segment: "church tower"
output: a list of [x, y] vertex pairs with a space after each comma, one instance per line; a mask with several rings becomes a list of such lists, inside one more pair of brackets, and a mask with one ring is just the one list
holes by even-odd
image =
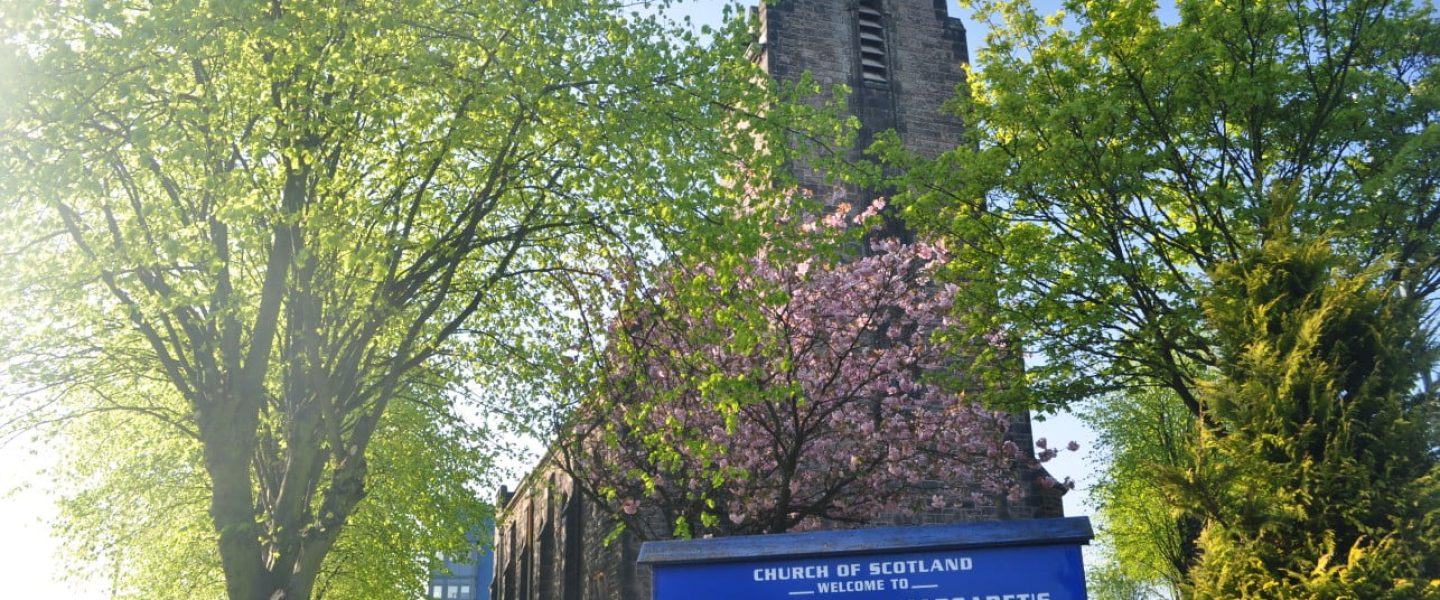
[[[965, 81], [964, 66], [969, 61], [965, 30], [961, 21], [948, 15], [947, 0], [784, 0], [759, 6], [758, 62], [775, 81], [795, 81], [808, 72], [827, 94], [835, 85], [846, 85], [851, 91], [846, 103], [861, 125], [853, 148], [847, 149], [849, 158], [859, 158], [880, 131], [895, 130], [908, 149], [931, 159], [962, 144], [963, 122], [943, 107]], [[1019, 503], [1001, 499], [996, 506], [948, 509], [925, 515], [927, 523], [1063, 516], [1062, 490], [1038, 483], [1049, 475], [1041, 468], [1020, 467], [1015, 477], [1023, 492]], [[862, 207], [875, 197], [889, 195], [889, 190], [870, 190], [835, 183], [835, 179], [805, 164], [794, 166], [796, 181], [832, 206], [843, 201]], [[1028, 412], [1011, 414], [1008, 438], [1028, 455], [1033, 453], [1033, 435]], [[903, 224], [890, 233], [903, 232]]]
[[[909, 149], [931, 158], [959, 145], [964, 124], [941, 108], [964, 80], [963, 65], [969, 61], [964, 28], [960, 20], [947, 15], [946, 0], [784, 0], [759, 6], [760, 33], [758, 37], [760, 66], [777, 81], [795, 81], [808, 72], [826, 91], [841, 83], [851, 89], [847, 104], [861, 126], [851, 156], [856, 157], [881, 131], [896, 130]], [[823, 198], [847, 197], [852, 204], [860, 205], [871, 199], [869, 193], [853, 188], [837, 193], [824, 174], [800, 165], [795, 174], [800, 184]]]

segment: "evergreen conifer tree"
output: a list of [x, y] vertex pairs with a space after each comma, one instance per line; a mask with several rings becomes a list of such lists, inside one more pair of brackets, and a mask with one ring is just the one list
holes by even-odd
[[1440, 598], [1440, 495], [1433, 445], [1433, 399], [1415, 389], [1428, 344], [1418, 333], [1418, 302], [1379, 278], [1377, 269], [1357, 271], [1338, 258], [1324, 240], [1299, 243], [1279, 237], [1248, 257], [1215, 269], [1215, 289], [1203, 302], [1224, 355], [1214, 379], [1202, 388], [1202, 426], [1195, 465], [1175, 478], [1178, 503], [1208, 523], [1199, 540], [1201, 559], [1189, 575], [1194, 598]]

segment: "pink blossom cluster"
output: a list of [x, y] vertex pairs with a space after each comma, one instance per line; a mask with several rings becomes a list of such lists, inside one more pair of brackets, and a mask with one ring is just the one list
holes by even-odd
[[688, 535], [760, 533], [869, 522], [881, 517], [900, 518], [923, 511], [985, 504], [1015, 490], [1013, 464], [1024, 455], [1004, 439], [1008, 418], [939, 387], [928, 377], [944, 370], [957, 349], [938, 342], [932, 334], [943, 325], [954, 301], [955, 287], [933, 281], [932, 272], [945, 260], [945, 249], [921, 242], [906, 244], [890, 239], [871, 242], [863, 258], [844, 260], [811, 256], [797, 263], [780, 264], [779, 253], [762, 253], [734, 270], [734, 279], [712, 278], [697, 291], [713, 305], [695, 306], [694, 277], [675, 277], [660, 286], [648, 307], [626, 320], [630, 366], [618, 369], [615, 397], [591, 406], [586, 417], [604, 425], [605, 435], [580, 457], [581, 467], [625, 515], [643, 515], [659, 527], [679, 526]]

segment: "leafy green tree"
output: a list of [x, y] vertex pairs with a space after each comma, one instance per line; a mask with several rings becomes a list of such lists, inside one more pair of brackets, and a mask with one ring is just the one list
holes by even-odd
[[503, 442], [492, 433], [470, 424], [432, 397], [411, 396], [388, 412], [372, 448], [372, 489], [351, 519], [318, 574], [314, 598], [408, 598], [425, 589], [433, 569], [440, 568], [439, 555], [463, 556], [473, 549], [470, 534], [484, 532], [494, 519], [486, 491], [497, 489], [496, 447]]
[[[1177, 23], [1163, 23], [1150, 0], [1065, 1], [1063, 14], [1043, 18], [1025, 1], [981, 0], [971, 3], [991, 27], [968, 86], [952, 105], [970, 126], [967, 142], [934, 162], [919, 160], [887, 141], [875, 151], [908, 172], [905, 217], [917, 230], [946, 239], [957, 251], [950, 271], [965, 282], [958, 305], [989, 308], [965, 312], [969, 332], [1008, 332], [1025, 351], [1041, 355], [1005, 400], [1057, 409], [1084, 399], [1133, 400], [1154, 389], [1172, 397], [1194, 416], [1201, 446], [1188, 480], [1192, 490], [1281, 505], [1302, 493], [1306, 507], [1346, 506], [1351, 488], [1277, 479], [1260, 493], [1233, 479], [1212, 479], [1228, 468], [1263, 476], [1227, 462], [1241, 453], [1217, 454], [1208, 444], [1263, 434], [1258, 422], [1224, 417], [1214, 409], [1213, 383], [1234, 375], [1233, 348], [1204, 302], [1225, 298], [1217, 277], [1260, 252], [1269, 241], [1326, 239], [1350, 272], [1374, 274], [1367, 285], [1410, 299], [1411, 309], [1371, 307], [1395, 317], [1378, 347], [1434, 338], [1435, 294], [1440, 288], [1440, 122], [1440, 28], [1431, 5], [1385, 0], [1329, 2], [1254, 0], [1231, 2], [1179, 1]], [[1362, 517], [1324, 513], [1311, 523], [1313, 532], [1337, 531], [1331, 566], [1359, 555], [1345, 523]], [[1398, 513], [1389, 525], [1366, 521], [1368, 553], [1387, 530], [1411, 544], [1432, 514]], [[1207, 536], [1219, 536], [1232, 514], [1186, 502], [1169, 492], [1169, 508], [1204, 520]], [[1348, 464], [1381, 470], [1365, 474], [1378, 485], [1420, 485], [1419, 475], [1357, 456]], [[1435, 353], [1416, 350], [1406, 367], [1412, 383], [1432, 392]], [[1421, 445], [1395, 443], [1398, 463], [1421, 465], [1437, 439], [1432, 428]], [[1220, 545], [1206, 544], [1204, 578], [1225, 569]], [[1255, 468], [1304, 471], [1311, 465], [1264, 456]], [[1348, 426], [1349, 415], [1331, 414], [1314, 427]], [[1228, 558], [1245, 561], [1264, 553], [1251, 547]], [[1317, 554], [1297, 552], [1292, 567], [1307, 559], [1319, 568]], [[1398, 562], [1375, 574], [1416, 571]], [[1275, 419], [1306, 417], [1305, 413], [1275, 412]], [[1404, 409], [1404, 418], [1420, 418], [1423, 412]], [[980, 355], [980, 367], [1001, 357]], [[1280, 410], [1256, 400], [1255, 410]], [[1334, 452], [1361, 451], [1343, 443]], [[1231, 587], [1233, 593], [1269, 593]]]
[[1182, 508], [1205, 519], [1207, 527], [1200, 538], [1201, 557], [1190, 577], [1189, 590], [1195, 598], [1440, 598], [1440, 468], [1433, 453], [1436, 396], [1415, 392], [1417, 369], [1428, 346], [1416, 328], [1418, 302], [1384, 280], [1378, 268], [1358, 272], [1335, 257], [1325, 241], [1292, 244], [1282, 239], [1270, 242], [1249, 258], [1217, 267], [1215, 287], [1203, 303], [1223, 353], [1217, 376], [1202, 388], [1200, 397], [1209, 420], [1218, 426], [1203, 431], [1192, 466], [1171, 476], [1173, 493]]
[[1092, 590], [1098, 598], [1124, 598], [1163, 593], [1176, 597], [1197, 554], [1196, 544], [1202, 523], [1198, 517], [1180, 513], [1169, 499], [1165, 474], [1193, 465], [1197, 431], [1195, 417], [1169, 392], [1157, 389], [1115, 394], [1085, 405], [1080, 417], [1098, 432], [1094, 454], [1104, 466], [1089, 492], [1101, 516], [1099, 533], [1109, 565], [1101, 576], [1107, 583], [1105, 592]]
[[[597, 314], [553, 310], [555, 298], [605, 299], [612, 281], [600, 276], [613, 256], [657, 257], [675, 234], [704, 224], [727, 195], [710, 188], [764, 132], [762, 121], [737, 134], [731, 107], [764, 106], [740, 35], [723, 35], [710, 51], [655, 19], [621, 14], [622, 3], [599, 0], [272, 1], [261, 3], [112, 3], [75, 1], [6, 3], [0, 11], [0, 66], [7, 80], [0, 99], [1, 297], [11, 327], [0, 341], [0, 356], [11, 379], [35, 386], [34, 402], [7, 406], [37, 421], [118, 412], [146, 415], [182, 434], [150, 437], [191, 470], [153, 472], [156, 477], [181, 477], [205, 503], [206, 532], [187, 520], [186, 543], [212, 536], [227, 595], [233, 600], [310, 599], [350, 523], [378, 526], [387, 535], [408, 535], [372, 480], [386, 473], [385, 426], [420, 426], [391, 411], [422, 387], [439, 388], [427, 401], [442, 402], [445, 381], [511, 382], [518, 355], [582, 329], [574, 323]], [[726, 179], [768, 178], [761, 155]], [[393, 444], [417, 444], [441, 434], [416, 430], [390, 439]], [[534, 390], [518, 405], [490, 407], [494, 413], [525, 413]]]
[[[57, 477], [62, 511], [56, 530], [67, 543], [66, 554], [73, 564], [94, 565], [74, 575], [107, 579], [114, 598], [159, 599], [224, 598], [225, 586], [215, 548], [216, 536], [207, 516], [209, 486], [200, 461], [201, 449], [196, 439], [135, 411], [113, 411], [69, 422], [56, 439], [67, 452]], [[372, 470], [366, 499], [358, 507], [316, 576], [315, 598], [411, 598], [424, 588], [429, 575], [427, 560], [440, 552], [459, 554], [469, 546], [464, 534], [484, 523], [491, 509], [475, 491], [493, 487], [492, 459], [483, 432], [444, 412], [450, 406], [403, 394], [385, 416], [370, 449]], [[146, 393], [165, 395], [164, 389], [148, 389]]]
[[995, 306], [969, 315], [973, 332], [1007, 328], [1027, 350], [1047, 357], [1026, 371], [1032, 401], [1051, 408], [1112, 391], [1163, 386], [1198, 415], [1197, 383], [1219, 357], [1197, 300], [1211, 287], [1210, 270], [1258, 248], [1279, 217], [1298, 240], [1328, 233], [1339, 251], [1369, 264], [1385, 264], [1413, 297], [1426, 297], [1440, 288], [1440, 123], [1440, 27], [1430, 5], [1416, 6], [1406, 0], [1178, 2], [1179, 23], [1163, 24], [1151, 0], [1069, 1], [1062, 16], [1042, 17], [1024, 0], [973, 1], [972, 5], [990, 27], [967, 90], [952, 105], [970, 126], [968, 142], [934, 162], [914, 160], [892, 143], [879, 148], [883, 156], [911, 167], [906, 215], [911, 225], [974, 250], [955, 254], [954, 272], [968, 281], [965, 306]]
[[1148, 600], [1162, 596], [1153, 586], [1146, 582], [1134, 579], [1122, 569], [1121, 565], [1113, 561], [1107, 561], [1086, 566], [1086, 590], [1089, 598], [1097, 600]]

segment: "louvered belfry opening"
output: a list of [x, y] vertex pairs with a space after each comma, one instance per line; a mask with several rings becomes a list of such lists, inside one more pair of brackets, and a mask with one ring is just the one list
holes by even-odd
[[889, 82], [886, 41], [879, 0], [862, 0], [858, 6], [857, 14], [860, 50], [861, 75], [864, 81], [885, 84]]

